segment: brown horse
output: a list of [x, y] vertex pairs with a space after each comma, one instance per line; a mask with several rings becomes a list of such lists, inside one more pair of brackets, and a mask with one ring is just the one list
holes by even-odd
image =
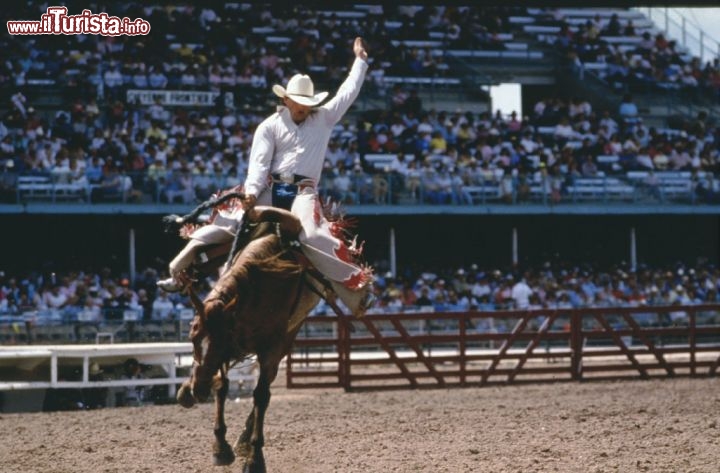
[[[218, 281], [203, 302], [189, 288], [189, 293], [196, 310], [190, 333], [195, 361], [190, 380], [183, 383], [177, 395], [178, 402], [185, 407], [191, 407], [197, 401], [204, 401], [215, 390], [215, 415], [213, 455], [215, 465], [229, 465], [238, 456], [244, 458], [244, 472], [265, 472], [263, 424], [270, 397], [270, 385], [276, 377], [280, 361], [288, 352], [302, 322], [319, 301], [321, 294], [325, 295], [326, 287], [314, 274], [312, 268], [303, 263], [302, 257], [286, 242], [297, 237], [300, 230], [299, 221], [289, 212], [272, 209], [253, 219], [266, 220], [268, 213], [276, 223], [259, 223], [251, 240]], [[247, 358], [250, 354], [256, 354], [260, 369], [259, 379], [253, 393], [254, 406], [245, 423], [245, 428], [232, 450], [225, 438], [224, 406], [229, 384], [227, 373], [231, 363]]]

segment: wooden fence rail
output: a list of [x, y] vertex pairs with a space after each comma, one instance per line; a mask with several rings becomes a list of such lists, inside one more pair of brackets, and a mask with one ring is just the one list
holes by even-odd
[[720, 304], [688, 306], [538, 310], [526, 311], [425, 313], [372, 314], [358, 320], [350, 318], [316, 317], [308, 319], [287, 359], [287, 384], [289, 388], [340, 387], [347, 390], [449, 387], [531, 382], [570, 381], [678, 376], [716, 376], [720, 363]]

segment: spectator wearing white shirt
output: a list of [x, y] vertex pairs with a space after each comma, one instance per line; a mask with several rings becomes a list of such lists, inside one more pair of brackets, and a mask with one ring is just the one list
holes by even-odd
[[141, 89], [146, 89], [148, 86], [148, 81], [147, 76], [143, 70], [137, 69], [132, 77], [132, 82], [134, 87]]
[[50, 289], [45, 289], [42, 293], [42, 302], [43, 306], [49, 309], [59, 309], [64, 308], [68, 301], [68, 296], [64, 292], [59, 284], [53, 284]]
[[346, 168], [341, 165], [338, 170], [337, 176], [333, 180], [333, 189], [339, 202], [344, 203], [354, 203], [356, 200], [353, 192], [352, 191], [352, 180]]
[[474, 298], [479, 299], [485, 296], [490, 296], [492, 293], [492, 289], [488, 281], [487, 277], [483, 274], [477, 276], [477, 278], [474, 284], [471, 289], [471, 293]]
[[607, 131], [607, 135], [611, 136], [617, 132], [619, 128], [617, 121], [613, 119], [611, 115], [609, 110], [604, 110], [603, 115], [599, 122], [600, 127], [605, 126]]
[[209, 8], [203, 8], [200, 14], [199, 21], [203, 28], [209, 28], [210, 24], [219, 21], [219, 19], [216, 13], [213, 9]]
[[162, 291], [158, 291], [158, 293], [155, 299], [152, 304], [152, 320], [161, 321], [171, 320], [173, 314], [174, 306], [173, 302], [169, 299], [168, 295]]
[[161, 121], [166, 119], [167, 113], [161, 102], [162, 101], [158, 98], [148, 109], [150, 116], [152, 120]]
[[579, 135], [574, 129], [570, 123], [567, 117], [562, 117], [559, 122], [555, 127], [553, 135], [559, 147], [562, 148], [567, 142], [571, 140], [578, 139]]
[[180, 80], [181, 85], [185, 88], [194, 88], [196, 84], [196, 78], [192, 70], [186, 69], [182, 74]]
[[148, 84], [150, 88], [157, 89], [162, 89], [166, 88], [168, 81], [166, 76], [162, 70], [156, 69], [153, 68], [150, 73], [148, 77]]
[[119, 93], [121, 88], [123, 84], [123, 77], [120, 71], [118, 66], [113, 66], [112, 68], [105, 71], [103, 75], [105, 86], [108, 96], [112, 99], [119, 98]]
[[525, 277], [521, 277], [513, 286], [511, 292], [511, 297], [514, 301], [517, 309], [527, 309], [530, 303], [529, 299], [533, 292], [533, 291], [527, 283]]
[[341, 148], [336, 140], [331, 140], [328, 145], [328, 148], [326, 152], [325, 157], [331, 164], [334, 169], [340, 161], [345, 162], [345, 154]]
[[105, 86], [112, 89], [121, 86], [123, 82], [123, 78], [118, 66], [114, 66], [106, 71], [103, 76], [104, 78]]

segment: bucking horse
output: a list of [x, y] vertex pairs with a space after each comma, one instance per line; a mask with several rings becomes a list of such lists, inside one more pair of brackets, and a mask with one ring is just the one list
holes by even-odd
[[[256, 207], [249, 218], [254, 224], [244, 225], [233, 243], [227, 268], [204, 300], [200, 300], [189, 278], [184, 279], [185, 289], [196, 311], [190, 330], [194, 361], [190, 379], [183, 383], [177, 394], [177, 400], [184, 408], [206, 400], [215, 391], [215, 414], [213, 456], [215, 465], [230, 465], [238, 456], [244, 460], [243, 473], [265, 472], [263, 423], [270, 398], [270, 386], [277, 375], [280, 361], [287, 355], [302, 323], [323, 296], [338, 313], [330, 285], [310, 264], [297, 247], [296, 240], [301, 228], [299, 220], [288, 211], [269, 207]], [[254, 405], [233, 448], [227, 443], [224, 407], [229, 388], [228, 371], [234, 364], [253, 354], [257, 356], [260, 372], [253, 396]], [[197, 216], [199, 207], [194, 212], [176, 220], [177, 223], [186, 223]], [[209, 205], [218, 205], [232, 197], [232, 192], [212, 201]], [[235, 193], [236, 198], [243, 194]]]

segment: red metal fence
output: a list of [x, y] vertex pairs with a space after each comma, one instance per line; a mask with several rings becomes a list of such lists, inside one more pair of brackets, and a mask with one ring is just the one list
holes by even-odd
[[311, 317], [304, 325], [287, 360], [287, 386], [291, 388], [341, 387], [346, 390], [478, 386], [510, 383], [688, 376], [716, 376], [720, 362], [720, 304], [707, 305], [659, 307], [572, 309], [491, 312], [374, 314], [360, 319], [329, 317]]

